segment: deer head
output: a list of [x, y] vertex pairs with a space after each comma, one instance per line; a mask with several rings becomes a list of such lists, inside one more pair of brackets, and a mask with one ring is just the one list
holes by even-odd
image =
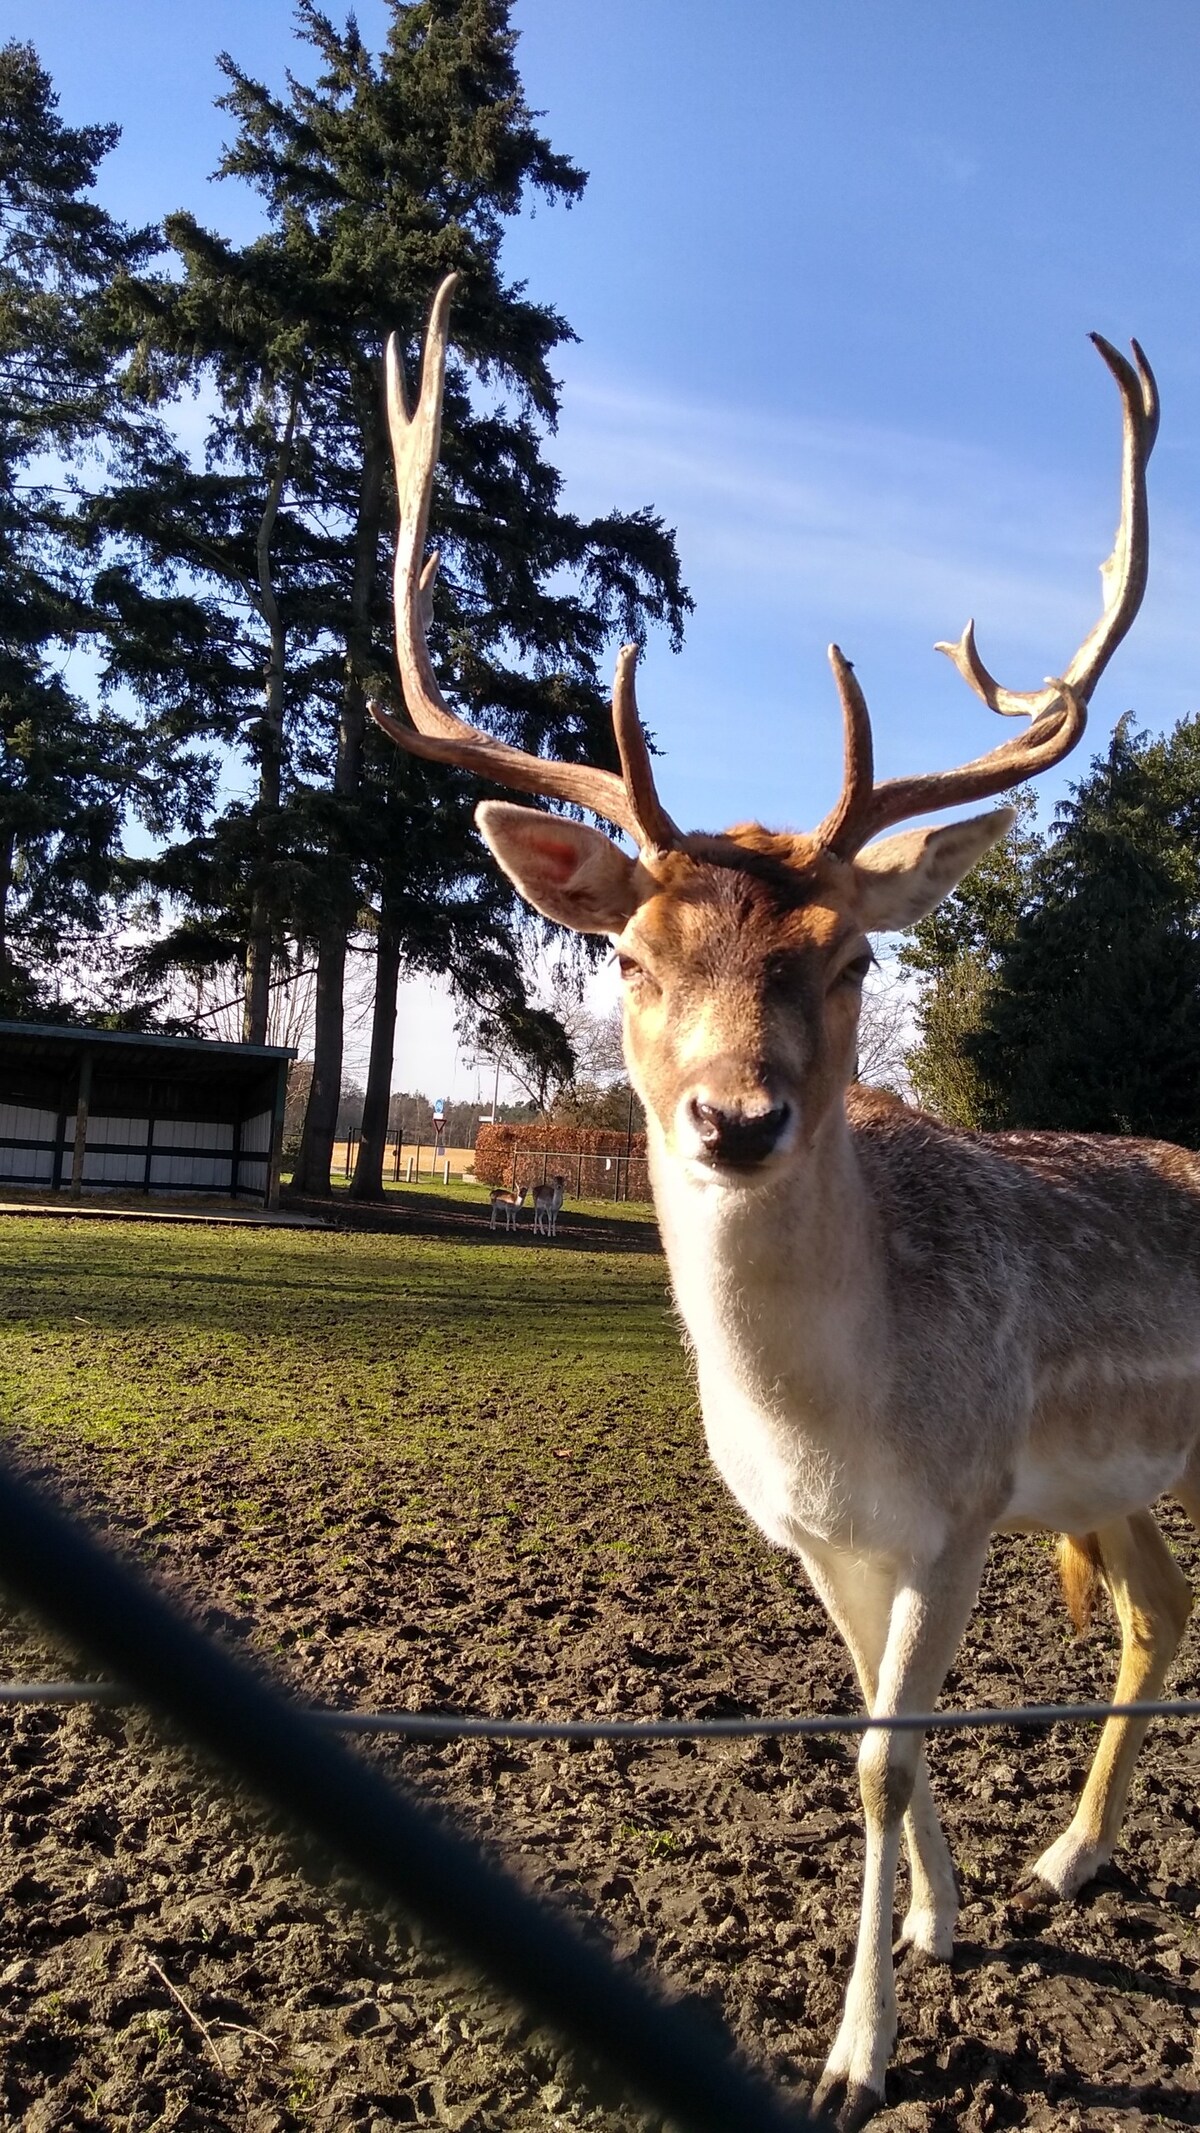
[[394, 586], [397, 657], [408, 722], [373, 705], [375, 719], [397, 743], [420, 756], [472, 769], [496, 783], [587, 809], [627, 832], [634, 855], [588, 824], [499, 801], [483, 801], [475, 818], [495, 858], [523, 897], [552, 922], [612, 938], [624, 980], [626, 1051], [631, 1077], [666, 1151], [699, 1177], [730, 1186], [765, 1180], [802, 1156], [841, 1109], [841, 1096], [853, 1074], [857, 1024], [871, 932], [907, 926], [930, 911], [1011, 825], [1014, 810], [1002, 806], [945, 826], [872, 839], [906, 819], [1000, 794], [1058, 762], [1078, 743], [1093, 688], [1140, 606], [1149, 562], [1145, 475], [1159, 420], [1155, 380], [1136, 341], [1133, 365], [1098, 334], [1092, 339], [1119, 386], [1124, 415], [1121, 518], [1113, 554], [1102, 567], [1102, 615], [1060, 675], [1034, 692], [1014, 692], [997, 684], [978, 654], [971, 622], [957, 644], [938, 645], [991, 710], [1029, 719], [1028, 728], [957, 770], [875, 783], [869, 710], [851, 666], [836, 646], [829, 648], [845, 730], [845, 772], [838, 804], [811, 834], [773, 832], [749, 823], [715, 835], [680, 831], [659, 801], [635, 697], [636, 645], [618, 655], [612, 711], [622, 773], [531, 756], [469, 725], [450, 710], [433, 675], [425, 628], [438, 556], [423, 559], [437, 452], [452, 275], [440, 287], [430, 317], [418, 401], [410, 409], [394, 336], [387, 350], [388, 409], [400, 510]]

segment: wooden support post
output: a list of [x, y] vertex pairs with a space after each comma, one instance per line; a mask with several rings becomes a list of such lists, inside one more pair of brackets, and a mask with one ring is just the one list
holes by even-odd
[[280, 1061], [277, 1068], [275, 1092], [264, 1204], [266, 1209], [274, 1209], [278, 1205], [283, 1136], [286, 1108], [288, 1071], [289, 1062], [285, 1059]]
[[65, 1103], [65, 1090], [62, 1090], [62, 1100], [58, 1113], [56, 1131], [56, 1138], [52, 1162], [51, 1190], [56, 1194], [61, 1190], [63, 1165], [68, 1120], [70, 1116]]
[[85, 1049], [80, 1059], [70, 1191], [72, 1197], [81, 1198], [92, 1079], [92, 1053]]

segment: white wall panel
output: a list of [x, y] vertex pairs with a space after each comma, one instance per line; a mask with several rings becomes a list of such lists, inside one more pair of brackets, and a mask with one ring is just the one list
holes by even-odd
[[233, 1150], [233, 1126], [228, 1122], [184, 1120], [171, 1121], [156, 1119], [154, 1131], [154, 1147], [182, 1151], [200, 1148]]
[[55, 1141], [57, 1135], [58, 1117], [57, 1112], [9, 1103], [0, 1103], [0, 1136], [27, 1139]]
[[89, 1149], [85, 1153], [83, 1172], [84, 1184], [107, 1185], [142, 1185], [144, 1178], [145, 1156], [137, 1153], [111, 1153]]
[[271, 1112], [265, 1111], [242, 1123], [241, 1145], [243, 1153], [269, 1154], [273, 1121]]
[[[231, 1192], [234, 1127], [228, 1121], [155, 1119], [150, 1184], [182, 1191]], [[93, 1113], [89, 1116], [82, 1183], [91, 1189], [143, 1186], [151, 1123], [145, 1117]], [[41, 1147], [12, 1148], [0, 1145], [0, 1181], [48, 1185], [52, 1181], [58, 1126], [58, 1112], [31, 1105], [0, 1101], [0, 1138], [47, 1143]], [[241, 1124], [238, 1187], [266, 1197], [274, 1124], [273, 1111], [266, 1109]], [[67, 1116], [61, 1167], [61, 1188], [69, 1189], [75, 1120], [73, 1112]]]
[[8, 1148], [0, 1146], [0, 1180], [30, 1183], [50, 1183], [53, 1171], [53, 1152], [49, 1149]]
[[213, 1158], [181, 1153], [162, 1155], [154, 1153], [151, 1164], [151, 1180], [153, 1184], [171, 1186], [181, 1190], [229, 1191], [231, 1184], [231, 1164], [227, 1158]]
[[123, 1143], [131, 1143], [144, 1147], [147, 1141], [148, 1121], [144, 1118], [105, 1116], [93, 1114], [88, 1118], [87, 1131], [88, 1149]]

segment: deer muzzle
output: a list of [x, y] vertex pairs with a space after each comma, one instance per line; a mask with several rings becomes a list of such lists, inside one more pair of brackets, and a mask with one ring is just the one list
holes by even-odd
[[754, 1173], [790, 1146], [795, 1134], [796, 1112], [792, 1103], [769, 1089], [754, 1097], [723, 1096], [705, 1087], [692, 1092], [681, 1107], [679, 1139], [684, 1152], [715, 1172]]

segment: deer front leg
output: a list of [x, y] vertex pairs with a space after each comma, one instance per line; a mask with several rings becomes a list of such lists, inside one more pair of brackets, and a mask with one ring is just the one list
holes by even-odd
[[[883, 2105], [885, 2070], [894, 2043], [897, 2021], [892, 1945], [896, 1873], [902, 1824], [913, 1802], [924, 1746], [919, 1733], [880, 1731], [865, 1734], [859, 1754], [859, 1775], [866, 1827], [866, 1856], [857, 1948], [840, 2027], [816, 2093], [816, 2104], [832, 2112], [841, 2133], [854, 2133]], [[970, 1532], [957, 1535], [930, 1564], [906, 1565], [896, 1573], [872, 1713], [883, 1717], [930, 1709], [937, 1696], [974, 1602], [987, 1546], [987, 1534]], [[851, 1575], [864, 1576], [862, 1563], [849, 1567]]]
[[[958, 1905], [958, 1890], [953, 1864], [931, 1791], [923, 1744], [903, 1825], [911, 1878], [910, 1904], [901, 1928], [900, 1940], [928, 1959], [946, 1962], [951, 1958]], [[804, 1561], [809, 1578], [847, 1646], [857, 1674], [866, 1710], [873, 1710], [897, 1580], [891, 1566], [864, 1564], [861, 1560], [833, 1555], [820, 1558], [806, 1551]]]

